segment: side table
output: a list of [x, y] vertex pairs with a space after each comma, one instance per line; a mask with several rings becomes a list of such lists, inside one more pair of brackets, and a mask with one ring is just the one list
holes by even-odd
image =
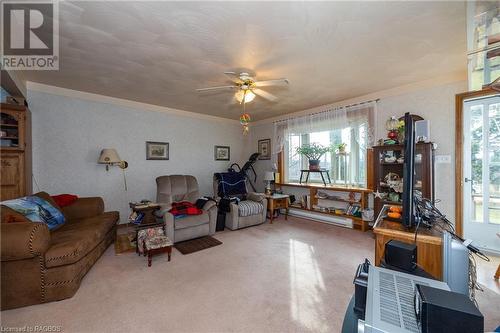
[[267, 201], [268, 199], [268, 204], [267, 209], [270, 214], [270, 222], [272, 225], [274, 216], [274, 211], [277, 209], [285, 209], [286, 211], [285, 216], [285, 220], [287, 220], [289, 209], [289, 195], [281, 194], [274, 194], [272, 195], [266, 195]]
[[301, 170], [301, 171], [299, 183], [301, 184], [302, 182], [303, 175], [305, 172], [306, 176], [305, 182], [307, 183], [309, 178], [310, 173], [320, 173], [320, 175], [325, 186], [326, 186], [326, 182], [324, 177], [323, 174], [325, 173], [327, 177], [329, 185], [330, 183], [331, 185], [331, 181], [329, 173], [330, 172], [326, 169], [312, 170], [306, 169]]
[[160, 209], [160, 205], [155, 203], [144, 204], [140, 203], [129, 203], [129, 208], [130, 206], [131, 210], [137, 214], [144, 214], [144, 216], [140, 224], [141, 225], [153, 224], [157, 223], [156, 216], [155, 217], [154, 213], [156, 210]]

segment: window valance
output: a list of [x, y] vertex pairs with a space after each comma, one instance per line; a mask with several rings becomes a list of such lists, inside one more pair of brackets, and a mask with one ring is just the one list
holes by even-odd
[[287, 139], [291, 134], [300, 134], [333, 130], [360, 126], [366, 124], [368, 138], [362, 140], [356, 137], [356, 141], [367, 149], [366, 145], [371, 146], [373, 143], [373, 129], [377, 103], [375, 100], [354, 105], [342, 107], [328, 108], [326, 110], [316, 113], [277, 121], [273, 123], [272, 158], [274, 163], [276, 163], [278, 154], [283, 151], [284, 146]]

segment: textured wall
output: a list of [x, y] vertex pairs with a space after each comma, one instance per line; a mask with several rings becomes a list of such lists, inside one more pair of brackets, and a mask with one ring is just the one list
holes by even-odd
[[451, 164], [435, 164], [435, 198], [441, 200], [437, 205], [440, 210], [448, 216], [451, 221], [454, 221], [455, 211], [455, 185], [454, 181], [455, 173], [455, 95], [467, 90], [466, 81], [440, 86], [428, 88], [405, 94], [381, 99], [379, 103], [376, 125], [377, 138], [385, 137], [385, 123], [388, 118], [393, 115], [399, 116], [407, 112], [420, 115], [425, 119], [430, 120], [430, 139], [438, 145], [435, 155], [451, 155]]
[[[400, 116], [407, 112], [417, 114], [430, 121], [431, 140], [437, 143], [436, 155], [451, 155], [451, 164], [435, 164], [435, 190], [436, 198], [442, 200], [437, 206], [454, 222], [455, 194], [455, 186], [454, 182], [455, 172], [455, 166], [454, 162], [455, 154], [455, 94], [466, 91], [466, 82], [456, 82], [417, 90], [387, 97], [381, 98], [378, 104], [375, 128], [375, 139], [386, 137], [385, 122], [391, 115]], [[272, 137], [272, 124], [262, 123], [251, 128], [252, 132], [250, 149], [256, 149], [258, 139]], [[262, 160], [256, 167], [259, 173], [258, 183], [263, 189], [263, 171], [271, 170], [271, 163]]]
[[[228, 168], [229, 162], [214, 160], [214, 145], [227, 145], [231, 147], [231, 161], [241, 161], [245, 139], [241, 133], [241, 127], [235, 122], [197, 119], [159, 112], [141, 110], [105, 103], [67, 97], [30, 90], [28, 95], [33, 122], [33, 172], [35, 179], [34, 190], [43, 190], [52, 194], [73, 193], [82, 196], [103, 196], [107, 210], [120, 210], [122, 223], [129, 215], [128, 202], [147, 198], [155, 201], [156, 191], [155, 178], [160, 175], [179, 174], [191, 174], [197, 177], [202, 194], [212, 194], [212, 173]], [[107, 173], [104, 166], [97, 163], [101, 148], [116, 148], [121, 158], [129, 162], [129, 167], [125, 172], [129, 191], [124, 191], [122, 170], [113, 166]], [[145, 141], [170, 142], [170, 161], [147, 161], [145, 154]]]

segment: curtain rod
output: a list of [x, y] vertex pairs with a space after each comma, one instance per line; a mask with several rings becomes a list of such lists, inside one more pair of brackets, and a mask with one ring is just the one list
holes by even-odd
[[310, 116], [332, 111], [336, 109], [347, 108], [361, 105], [374, 102], [378, 102], [380, 99], [381, 98], [376, 98], [378, 99], [364, 101], [362, 102], [352, 104], [343, 106], [334, 107], [333, 109], [315, 112], [310, 114], [301, 115], [301, 116], [292, 117], [274, 121], [273, 123], [276, 123], [293, 119], [301, 117]]

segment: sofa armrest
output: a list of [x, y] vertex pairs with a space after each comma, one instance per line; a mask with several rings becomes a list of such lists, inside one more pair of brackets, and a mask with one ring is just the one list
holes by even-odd
[[77, 219], [88, 218], [96, 216], [104, 213], [104, 203], [102, 198], [98, 197], [90, 197], [86, 198], [79, 198], [72, 204], [61, 209], [62, 210], [67, 220], [72, 220]]
[[42, 223], [24, 222], [19, 223], [1, 223], [1, 261], [17, 260], [31, 258], [44, 254], [48, 250], [50, 243], [50, 233], [46, 224]]

